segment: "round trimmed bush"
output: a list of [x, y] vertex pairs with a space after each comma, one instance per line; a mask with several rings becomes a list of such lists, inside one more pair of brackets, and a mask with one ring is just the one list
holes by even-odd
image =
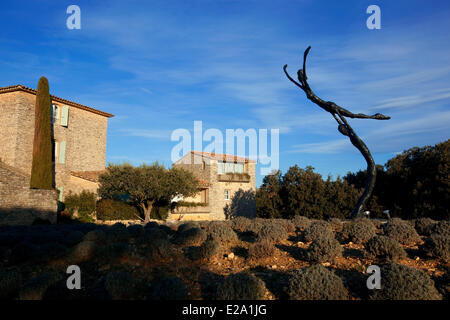
[[434, 234], [443, 236], [450, 237], [450, 221], [442, 220], [437, 223], [432, 227], [431, 234]]
[[207, 238], [207, 234], [205, 230], [204, 229], [196, 228], [190, 228], [186, 230], [177, 235], [175, 239], [175, 243], [180, 245], [187, 246], [194, 246], [199, 245], [204, 242]]
[[311, 224], [312, 223], [310, 219], [304, 216], [296, 215], [291, 220], [294, 225], [298, 230], [302, 231], [309, 227]]
[[28, 281], [20, 291], [19, 300], [42, 300], [45, 293], [49, 287], [59, 281], [63, 277], [59, 274], [54, 272], [49, 272], [47, 273], [39, 274]]
[[83, 239], [85, 241], [104, 242], [106, 239], [106, 234], [104, 231], [100, 230], [92, 230], [85, 235]]
[[233, 274], [227, 277], [224, 282], [219, 285], [217, 289], [217, 296], [218, 300], [260, 300], [264, 299], [265, 294], [266, 290], [265, 283], [260, 279], [252, 275], [241, 273], [237, 274]]
[[209, 238], [204, 242], [201, 246], [192, 248], [192, 249], [188, 254], [189, 257], [193, 260], [199, 260], [210, 259], [218, 255], [220, 252], [221, 247], [219, 242], [217, 240]]
[[285, 229], [279, 224], [268, 224], [270, 225], [265, 225], [261, 228], [257, 234], [257, 239], [260, 240], [264, 240], [272, 242], [279, 242], [284, 240], [288, 238], [288, 234]]
[[179, 226], [178, 227], [177, 231], [178, 233], [182, 233], [187, 230], [194, 228], [200, 228], [200, 224], [196, 222], [189, 221], [189, 222], [184, 223]]
[[288, 233], [292, 233], [296, 231], [296, 227], [295, 226], [292, 222], [291, 220], [285, 219], [273, 219], [271, 223], [278, 224], [283, 227], [286, 231]]
[[238, 236], [228, 224], [220, 223], [211, 223], [208, 227], [208, 235], [213, 239], [218, 241], [222, 243], [225, 242], [233, 242], [237, 240], [238, 240]]
[[93, 241], [82, 241], [74, 247], [70, 255], [70, 259], [75, 263], [78, 263], [90, 260], [94, 257], [97, 249], [97, 244]]
[[331, 226], [333, 231], [336, 232], [341, 232], [343, 228], [343, 223], [341, 219], [337, 218], [331, 218], [327, 221], [329, 222]]
[[156, 300], [186, 300], [188, 297], [188, 290], [186, 285], [183, 280], [178, 277], [165, 277], [163, 278], [155, 279], [151, 284], [151, 299]]
[[133, 277], [129, 273], [125, 272], [118, 272], [114, 271], [108, 273], [105, 280], [105, 288], [112, 300], [129, 300], [136, 297], [137, 292], [135, 283]]
[[398, 261], [406, 258], [406, 252], [396, 240], [382, 235], [377, 235], [369, 240], [365, 245], [367, 256], [371, 258], [375, 258], [389, 262], [394, 261]]
[[303, 239], [305, 242], [309, 242], [323, 237], [327, 237], [334, 238], [334, 234], [332, 230], [331, 226], [328, 222], [324, 221], [314, 221], [316, 222], [312, 222], [310, 226], [305, 229], [303, 233]]
[[146, 257], [153, 260], [165, 259], [169, 259], [173, 254], [173, 249], [171, 244], [168, 240], [164, 239], [155, 239], [150, 242], [149, 241], [143, 250], [145, 258]]
[[328, 237], [320, 237], [312, 242], [308, 248], [305, 253], [305, 257], [308, 261], [316, 263], [329, 262], [334, 262], [337, 257], [342, 257], [343, 249], [339, 242], [334, 238]]
[[430, 236], [433, 227], [436, 223], [436, 221], [435, 221], [430, 218], [420, 218], [415, 220], [415, 228], [416, 230], [419, 235]]
[[437, 234], [432, 234], [431, 237], [427, 238], [421, 249], [429, 256], [439, 258], [445, 260], [450, 260], [450, 236], [441, 235]]
[[74, 231], [70, 231], [66, 236], [64, 240], [65, 244], [69, 245], [67, 246], [72, 246], [82, 241], [84, 236], [84, 235], [81, 231], [75, 230]]
[[376, 235], [375, 228], [373, 224], [371, 223], [369, 219], [364, 218], [362, 219], [356, 219], [353, 221], [344, 224], [342, 230], [339, 234], [339, 238], [341, 242], [346, 243], [351, 242], [360, 244], [366, 242], [370, 239]]
[[14, 298], [18, 293], [22, 283], [22, 277], [20, 273], [14, 270], [10, 271], [0, 271], [0, 300], [10, 299]]
[[254, 243], [249, 247], [248, 252], [248, 258], [255, 261], [260, 259], [264, 259], [273, 257], [276, 251], [276, 249], [272, 242], [265, 240], [261, 240]]
[[381, 289], [371, 290], [370, 299], [377, 300], [441, 300], [442, 298], [438, 292], [432, 279], [424, 272], [408, 266], [393, 263], [381, 266]]
[[348, 293], [341, 278], [331, 271], [321, 265], [313, 265], [309, 267], [293, 271], [290, 275], [288, 285], [286, 289], [286, 292], [291, 300], [343, 300], [348, 298]]
[[404, 245], [413, 245], [421, 241], [420, 237], [417, 233], [413, 226], [409, 223], [400, 219], [390, 219], [383, 227], [384, 235], [385, 235], [395, 240]]
[[237, 217], [232, 219], [231, 222], [231, 226], [235, 231], [240, 232], [247, 232], [251, 223], [252, 220], [248, 218], [240, 216]]

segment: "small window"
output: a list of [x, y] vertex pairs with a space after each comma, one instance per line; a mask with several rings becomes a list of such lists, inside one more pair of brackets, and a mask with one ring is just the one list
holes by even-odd
[[224, 192], [224, 199], [226, 200], [230, 200], [230, 190], [226, 189]]

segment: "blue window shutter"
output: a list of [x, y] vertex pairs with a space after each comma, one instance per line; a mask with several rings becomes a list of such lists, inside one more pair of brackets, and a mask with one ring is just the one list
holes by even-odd
[[59, 195], [59, 199], [57, 199], [61, 202], [63, 202], [63, 187], [61, 186], [57, 189], [60, 191]]
[[59, 157], [58, 162], [62, 164], [66, 163], [65, 162], [66, 145], [66, 141], [61, 141], [59, 145]]
[[61, 112], [61, 116], [60, 123], [62, 126], [66, 126], [67, 128], [68, 124], [69, 108], [68, 106], [62, 106]]

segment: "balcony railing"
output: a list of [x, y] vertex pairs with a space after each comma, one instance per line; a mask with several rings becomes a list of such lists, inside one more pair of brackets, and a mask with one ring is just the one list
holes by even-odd
[[228, 173], [224, 174], [218, 174], [218, 181], [227, 182], [249, 182], [250, 180], [250, 175], [246, 173]]

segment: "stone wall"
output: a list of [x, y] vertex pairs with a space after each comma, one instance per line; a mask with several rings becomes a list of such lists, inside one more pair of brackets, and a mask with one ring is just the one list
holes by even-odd
[[[65, 163], [60, 163], [56, 158], [55, 167], [55, 188], [63, 187], [64, 195], [70, 190], [76, 190], [80, 187], [79, 183], [73, 186], [70, 171], [98, 171], [105, 170], [107, 129], [107, 117], [71, 106], [67, 106], [69, 110], [68, 123], [67, 127], [61, 126], [58, 120], [53, 126], [54, 141], [59, 142], [66, 141]], [[29, 92], [15, 91], [0, 94], [0, 157], [2, 161], [26, 174], [31, 174], [32, 155], [34, 135], [35, 95]], [[52, 103], [61, 107], [65, 105], [53, 100]], [[92, 189], [92, 185], [88, 185], [88, 189]]]
[[[184, 208], [182, 212], [174, 212], [169, 215], [168, 220], [222, 220], [226, 219], [225, 210], [226, 206], [233, 203], [233, 197], [241, 190], [245, 192], [256, 192], [255, 171], [255, 162], [247, 162], [244, 166], [244, 172], [249, 175], [248, 181], [220, 181], [218, 171], [218, 161], [213, 159], [203, 158], [204, 164], [199, 159], [196, 163], [193, 158], [202, 156], [189, 154], [173, 165], [191, 171], [197, 178], [207, 180], [210, 184], [208, 191], [208, 206], [202, 207]], [[230, 199], [225, 201], [225, 190], [230, 190]], [[185, 198], [185, 201], [195, 201], [199, 196]], [[252, 212], [248, 212], [245, 216], [254, 216], [256, 210], [251, 209]], [[249, 208], [255, 208], [256, 201], [247, 204]]]
[[0, 163], [0, 225], [29, 225], [34, 223], [37, 219], [46, 220], [51, 223], [56, 223], [57, 215], [57, 196], [58, 192], [55, 190], [45, 190], [29, 189], [29, 185], [30, 177], [16, 169], [2, 163]]

